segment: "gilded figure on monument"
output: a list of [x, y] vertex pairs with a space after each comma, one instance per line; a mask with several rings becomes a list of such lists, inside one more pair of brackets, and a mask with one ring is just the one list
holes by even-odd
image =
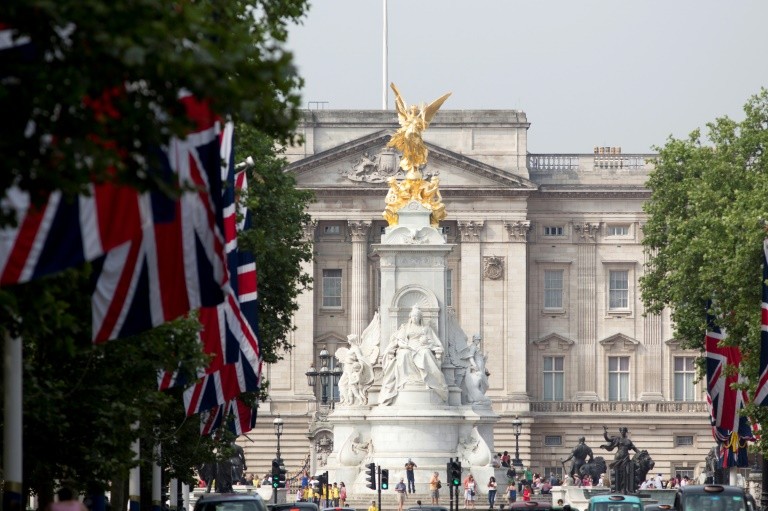
[[390, 188], [385, 199], [386, 206], [383, 216], [390, 226], [398, 224], [398, 210], [414, 200], [431, 210], [430, 223], [435, 228], [446, 215], [439, 188], [439, 179], [435, 176], [429, 181], [424, 181], [420, 168], [427, 163], [428, 151], [421, 135], [427, 128], [440, 107], [450, 95], [449, 92], [428, 105], [415, 105], [407, 106], [396, 86], [392, 82], [391, 87], [395, 94], [395, 103], [400, 126], [387, 145], [402, 152], [400, 166], [406, 173], [406, 178], [399, 183], [395, 177], [388, 178]]

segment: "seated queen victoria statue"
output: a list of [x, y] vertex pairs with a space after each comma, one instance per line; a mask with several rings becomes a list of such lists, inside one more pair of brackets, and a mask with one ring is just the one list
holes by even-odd
[[444, 401], [448, 399], [448, 391], [446, 381], [441, 369], [444, 350], [438, 336], [430, 326], [424, 324], [422, 311], [415, 305], [409, 315], [409, 321], [400, 326], [398, 330], [391, 335], [390, 342], [383, 356], [383, 371], [381, 388], [379, 396], [379, 403], [386, 406], [393, 403], [398, 393], [406, 384], [411, 383], [421, 384], [433, 391]]

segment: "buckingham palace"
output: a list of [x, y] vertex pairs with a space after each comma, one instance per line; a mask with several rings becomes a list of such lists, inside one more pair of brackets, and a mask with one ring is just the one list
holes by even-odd
[[[656, 462], [654, 474], [699, 476], [713, 442], [703, 384], [697, 380], [695, 360], [701, 353], [683, 349], [674, 337], [669, 314], [645, 315], [639, 283], [647, 257], [643, 248], [644, 202], [651, 195], [645, 184], [654, 163], [654, 154], [625, 154], [620, 147], [590, 147], [580, 154], [534, 154], [528, 152], [529, 119], [519, 110], [445, 110], [438, 113], [423, 136], [430, 155], [423, 176], [438, 178], [446, 215], [438, 229], [452, 249], [445, 259], [445, 307], [469, 336], [478, 336], [487, 358], [488, 384], [486, 395], [499, 419], [493, 430], [495, 451], [515, 454], [535, 472], [563, 475], [563, 460], [583, 436], [597, 456], [613, 456], [600, 448], [604, 424], [612, 433], [626, 426], [636, 447], [648, 450]], [[253, 442], [241, 437], [250, 470], [263, 475], [276, 448], [272, 420], [279, 415], [285, 423], [280, 446], [290, 476], [305, 468], [314, 474], [322, 470], [333, 447], [333, 421], [328, 420], [338, 406], [339, 364], [333, 353], [347, 345], [348, 334], [361, 334], [379, 308], [382, 277], [379, 254], [372, 248], [379, 244], [388, 222], [382, 216], [389, 178], [398, 174], [398, 153], [386, 145], [398, 126], [394, 111], [305, 110], [299, 129], [303, 144], [286, 148], [287, 172], [294, 176], [298, 187], [313, 191], [315, 198], [308, 211], [312, 219], [304, 234], [313, 243], [314, 260], [303, 269], [315, 279], [311, 290], [300, 295], [291, 352], [263, 371], [269, 383], [269, 400], [261, 405]]]

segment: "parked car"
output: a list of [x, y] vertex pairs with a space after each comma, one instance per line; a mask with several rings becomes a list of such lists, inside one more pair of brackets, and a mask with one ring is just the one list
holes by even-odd
[[267, 511], [267, 507], [261, 496], [255, 493], [226, 493], [224, 494], [210, 493], [202, 495], [195, 503], [194, 511]]
[[449, 511], [448, 508], [442, 506], [428, 505], [422, 505], [420, 506], [412, 506], [408, 508], [407, 507], [407, 511]]
[[676, 511], [750, 511], [751, 505], [743, 488], [734, 486], [715, 484], [707, 485], [688, 485], [679, 489], [676, 495], [674, 507]]

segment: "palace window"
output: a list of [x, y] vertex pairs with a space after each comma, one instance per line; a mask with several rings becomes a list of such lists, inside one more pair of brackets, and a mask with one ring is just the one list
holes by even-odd
[[325, 308], [341, 308], [342, 304], [342, 269], [323, 269], [322, 274], [322, 306]]
[[694, 437], [691, 435], [679, 435], [675, 437], [675, 445], [679, 447], [688, 446], [694, 446]]
[[674, 357], [674, 401], [695, 401], [694, 388], [694, 383], [696, 372], [694, 361], [694, 357], [684, 356]]
[[544, 445], [547, 446], [561, 446], [562, 444], [562, 436], [558, 435], [545, 435], [544, 440]]
[[542, 399], [545, 401], [562, 401], [564, 398], [564, 357], [560, 356], [546, 356], [543, 360], [543, 394]]
[[563, 309], [563, 270], [544, 270], [544, 309]]
[[608, 236], [629, 236], [629, 225], [609, 225], [607, 229]]
[[629, 401], [630, 361], [630, 357], [608, 357], [608, 401]]
[[323, 231], [324, 235], [340, 235], [340, 226], [338, 225], [325, 225]]
[[563, 236], [564, 234], [564, 230], [563, 226], [544, 226], [544, 236]]
[[628, 309], [629, 305], [629, 301], [628, 270], [609, 270], [609, 310], [624, 309]]

